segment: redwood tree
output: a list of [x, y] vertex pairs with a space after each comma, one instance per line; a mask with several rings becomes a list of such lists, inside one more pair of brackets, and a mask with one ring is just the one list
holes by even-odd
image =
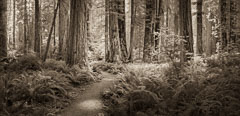
[[128, 62], [128, 51], [127, 47], [126, 32], [126, 21], [125, 6], [125, 0], [118, 0], [116, 1], [117, 7], [118, 19], [118, 23], [119, 37], [120, 53], [120, 57], [122, 62]]
[[154, 28], [154, 23], [155, 11], [154, 11], [156, 6], [155, 5], [155, 0], [149, 0], [147, 1], [146, 2], [146, 11], [145, 28], [145, 35], [144, 40], [143, 57], [143, 61], [146, 62], [150, 62], [151, 60], [151, 53], [153, 52], [154, 48], [154, 32], [153, 34]]
[[40, 23], [40, 13], [39, 0], [35, 0], [35, 39], [34, 50], [37, 54], [38, 57], [42, 56], [41, 55], [41, 40], [40, 35], [41, 37], [40, 32], [41, 28], [40, 25], [41, 21]]
[[86, 18], [88, 12], [87, 11], [87, 0], [71, 0], [71, 2], [70, 9], [71, 7], [70, 14], [70, 21], [68, 46], [67, 47], [67, 64], [71, 66], [75, 64], [80, 64], [78, 65], [82, 68], [87, 65], [87, 25], [87, 16]]
[[193, 42], [192, 27], [192, 23], [191, 6], [191, 0], [179, 0], [179, 33], [183, 40], [185, 40], [186, 41], [182, 42], [181, 52], [180, 56], [181, 54], [181, 62], [185, 61], [186, 59], [185, 54], [188, 53], [193, 53]]
[[107, 0], [105, 1], [106, 6], [106, 10], [105, 27], [106, 31], [105, 40], [105, 47], [106, 45], [105, 52], [105, 61], [108, 62], [115, 62], [119, 61], [119, 39], [118, 22], [118, 17], [117, 4], [116, 0]]
[[0, 0], [0, 58], [8, 56], [7, 55], [7, 0]]
[[193, 17], [192, 20], [193, 24], [192, 22], [193, 26], [192, 24], [193, 29], [193, 33], [194, 47], [194, 55], [201, 55], [203, 53], [202, 42], [202, 24], [203, 26], [202, 19], [202, 7], [203, 1], [201, 0], [192, 0], [192, 13]]

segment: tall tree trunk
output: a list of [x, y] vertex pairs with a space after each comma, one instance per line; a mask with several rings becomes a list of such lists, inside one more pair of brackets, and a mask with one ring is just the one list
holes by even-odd
[[16, 38], [15, 33], [16, 31], [15, 32], [16, 26], [16, 20], [15, 22], [16, 14], [16, 0], [13, 0], [13, 48], [16, 49]]
[[220, 8], [220, 13], [221, 33], [220, 32], [221, 39], [221, 46], [222, 50], [227, 50], [227, 51], [229, 50], [228, 46], [230, 38], [230, 14], [231, 16], [230, 11], [230, 0], [220, 0], [220, 4], [219, 2]]
[[[10, 1], [6, 4], [8, 4], [8, 11], [9, 9], [8, 14], [8, 20], [12, 20], [11, 19], [12, 5], [11, 7], [12, 3], [12, 0], [7, 0]], [[12, 42], [11, 38], [12, 40], [11, 34], [6, 35], [8, 36], [8, 45], [10, 49], [12, 46]], [[11, 33], [12, 27], [9, 28], [9, 29]]]
[[[161, 17], [163, 13], [161, 6], [162, 8], [162, 0], [156, 0], [156, 12], [155, 10], [156, 14], [156, 21], [155, 28], [155, 32], [160, 32], [160, 31], [161, 27], [160, 29], [161, 23]], [[159, 44], [160, 40], [159, 39], [155, 39], [155, 46], [154, 46], [156, 51], [157, 50], [159, 49]]]
[[58, 57], [59, 59], [63, 59], [63, 55], [64, 49], [63, 50], [64, 46], [63, 48], [64, 44], [64, 39], [66, 35], [67, 37], [67, 32], [66, 27], [68, 30], [67, 26], [68, 20], [67, 20], [69, 15], [68, 12], [69, 5], [68, 2], [70, 1], [67, 1], [67, 3], [63, 0], [58, 1], [60, 2], [59, 5], [59, 38], [58, 53]]
[[202, 15], [203, 7], [202, 9], [203, 5], [203, 0], [197, 0], [197, 54], [202, 54], [203, 53], [202, 40], [203, 39], [202, 36], [202, 29], [203, 25], [202, 27], [203, 24], [202, 19]]
[[185, 41], [184, 43], [182, 40], [181, 45], [181, 49], [180, 58], [181, 62], [183, 62], [187, 60], [185, 55], [187, 54], [185, 53], [193, 53], [193, 45], [192, 28], [192, 24], [191, 7], [191, 1], [189, 0], [181, 0], [181, 1], [179, 0], [179, 17], [180, 15], [179, 22], [179, 33], [180, 37], [184, 39]]
[[27, 31], [27, 24], [28, 20], [27, 15], [27, 0], [25, 0], [24, 3], [24, 54], [27, 54], [28, 48], [28, 44]]
[[109, 9], [109, 15], [106, 15], [109, 17], [108, 28], [107, 30], [110, 32], [108, 32], [109, 36], [106, 41], [107, 43], [105, 58], [106, 56], [106, 62], [118, 62], [119, 60], [119, 38], [118, 25], [118, 21], [117, 6], [116, 1], [118, 0], [110, 0], [105, 2], [110, 2], [106, 4], [108, 4], [108, 7], [105, 7]]
[[87, 0], [71, 0], [70, 20], [69, 35], [69, 41], [67, 53], [67, 64], [71, 66], [75, 64], [79, 64], [80, 68], [87, 66], [87, 44], [87, 4]]
[[203, 53], [202, 42], [202, 38], [203, 40], [202, 35], [202, 5], [203, 1], [201, 0], [192, 0], [192, 16], [193, 14], [192, 23], [193, 21], [192, 25], [193, 31], [194, 49], [194, 56], [197, 56], [202, 54]]
[[127, 61], [128, 63], [128, 51], [127, 47], [126, 32], [126, 24], [125, 20], [126, 21], [125, 7], [125, 3], [124, 1], [126, 0], [118, 0], [116, 4], [117, 4], [118, 21], [119, 37], [120, 53], [120, 55], [121, 61], [126, 63]]
[[37, 54], [38, 57], [42, 56], [41, 55], [41, 38], [40, 31], [41, 29], [40, 22], [41, 24], [40, 19], [40, 13], [39, 0], [35, 0], [35, 43], [34, 50]]
[[109, 9], [110, 5], [109, 4], [109, 0], [105, 0], [105, 61], [108, 62], [110, 61], [109, 56], [110, 58], [110, 50], [109, 45], [110, 47], [109, 42], [109, 16], [110, 14]]
[[0, 26], [1, 24], [0, 29], [0, 58], [7, 57], [7, 1], [5, 0], [0, 0]]
[[145, 29], [144, 45], [143, 52], [143, 61], [146, 62], [151, 62], [151, 53], [153, 52], [154, 44], [154, 33], [153, 35], [154, 26], [153, 28], [154, 24], [155, 6], [155, 0], [149, 0], [147, 1], [146, 2], [146, 12]]
[[[53, 41], [54, 45], [53, 55], [55, 50], [56, 44], [56, 22], [55, 20], [53, 33], [53, 37], [54, 43]], [[56, 0], [54, 0], [54, 9], [56, 6]]]
[[134, 40], [133, 42], [134, 39], [135, 25], [136, 9], [135, 11], [135, 0], [131, 0], [131, 4], [130, 2], [131, 6], [131, 27], [130, 32], [131, 30], [130, 35], [130, 44], [128, 56], [128, 60], [131, 62], [133, 62], [133, 51], [134, 43], [133, 45]]
[[229, 33], [230, 37], [230, 45], [232, 46], [231, 49], [232, 51], [233, 49], [236, 44], [237, 39], [237, 35], [239, 32], [240, 34], [239, 29], [237, 26], [238, 21], [239, 23], [238, 17], [240, 17], [238, 14], [238, 12], [239, 12], [237, 8], [239, 8], [238, 4], [239, 0], [230, 0], [230, 35]]
[[59, 0], [58, 1], [57, 6], [54, 11], [54, 15], [52, 24], [48, 38], [47, 43], [46, 49], [45, 52], [43, 59], [44, 63], [46, 61], [48, 52], [50, 46], [51, 38], [53, 30], [54, 25], [56, 21], [57, 12], [59, 7]]

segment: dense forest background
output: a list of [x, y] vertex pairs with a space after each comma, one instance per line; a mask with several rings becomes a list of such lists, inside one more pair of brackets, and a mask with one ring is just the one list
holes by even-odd
[[160, 115], [181, 116], [223, 116], [227, 115], [236, 116], [240, 114], [240, 78], [239, 70], [240, 62], [240, 0], [235, 0], [0, 0], [0, 115], [56, 115], [71, 104], [74, 97], [73, 93], [78, 93], [79, 87], [102, 80], [104, 77], [102, 72], [120, 76], [120, 80], [115, 83], [113, 87], [102, 95], [104, 103], [109, 108], [106, 108], [106, 115], [121, 116], [156, 116]]

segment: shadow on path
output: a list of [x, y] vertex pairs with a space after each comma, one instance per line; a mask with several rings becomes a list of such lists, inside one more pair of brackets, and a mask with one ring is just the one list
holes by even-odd
[[100, 114], [104, 114], [104, 111], [102, 110], [104, 105], [103, 105], [101, 97], [101, 93], [105, 91], [104, 90], [109, 88], [109, 87], [113, 86], [115, 81], [117, 80], [117, 77], [118, 76], [103, 72], [102, 75], [104, 78], [99, 82], [95, 83], [91, 85], [84, 91], [78, 96], [72, 105], [65, 109], [62, 114], [58, 115], [61, 116], [97, 116]]

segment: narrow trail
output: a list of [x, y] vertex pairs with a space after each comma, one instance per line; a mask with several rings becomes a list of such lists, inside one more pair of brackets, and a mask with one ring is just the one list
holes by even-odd
[[102, 75], [104, 78], [99, 82], [93, 84], [88, 87], [85, 91], [81, 92], [72, 105], [65, 109], [62, 114], [58, 115], [61, 116], [102, 116], [98, 114], [104, 114], [103, 107], [104, 106], [102, 102], [101, 95], [102, 92], [104, 92], [104, 90], [114, 85], [114, 83], [117, 79], [117, 77], [118, 76], [103, 72]]

